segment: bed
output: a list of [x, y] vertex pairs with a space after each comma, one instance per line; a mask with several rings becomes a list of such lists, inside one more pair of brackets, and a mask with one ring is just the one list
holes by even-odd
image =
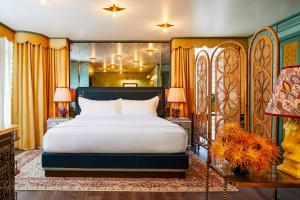
[[187, 136], [184, 129], [175, 124], [163, 119], [164, 113], [164, 94], [162, 88], [83, 88], [81, 87], [76, 90], [77, 99], [81, 97], [94, 100], [115, 100], [119, 99], [144, 100], [159, 96], [159, 101], [157, 111], [158, 116], [115, 116], [89, 117], [80, 115], [81, 109], [77, 100], [76, 103], [76, 111], [78, 115], [74, 119], [58, 125], [47, 131], [43, 139], [42, 167], [45, 171], [45, 175], [49, 177], [62, 176], [78, 176], [141, 177], [178, 177], [183, 178], [188, 168], [188, 156], [185, 152], [187, 141]]

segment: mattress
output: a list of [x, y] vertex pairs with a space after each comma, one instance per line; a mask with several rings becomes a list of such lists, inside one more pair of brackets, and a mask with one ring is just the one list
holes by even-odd
[[184, 129], [181, 127], [164, 119], [157, 117], [130, 117], [126, 116], [106, 117], [84, 117], [79, 115], [75, 118], [66, 122], [57, 125], [47, 131], [43, 138], [43, 148], [44, 152], [53, 153], [179, 153], [185, 151], [187, 144], [187, 135]]

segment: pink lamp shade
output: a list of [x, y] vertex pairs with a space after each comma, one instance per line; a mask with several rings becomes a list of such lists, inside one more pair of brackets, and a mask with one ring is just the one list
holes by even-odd
[[265, 113], [270, 115], [279, 116], [285, 117], [300, 118], [300, 65], [292, 66], [286, 67], [282, 69], [279, 77], [275, 85], [274, 90], [266, 108]]
[[167, 97], [168, 102], [177, 103], [181, 103], [186, 102], [186, 100], [184, 90], [183, 88], [179, 88], [173, 87], [175, 88], [170, 88], [168, 94], [168, 99]]
[[56, 89], [54, 97], [54, 102], [71, 102], [72, 100], [69, 88], [65, 87], [60, 87], [56, 88]]

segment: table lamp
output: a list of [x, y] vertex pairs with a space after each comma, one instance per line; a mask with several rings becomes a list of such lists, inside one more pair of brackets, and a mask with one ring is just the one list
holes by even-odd
[[283, 157], [284, 159], [283, 163], [276, 168], [282, 171], [297, 178], [300, 178], [300, 113], [300, 65], [296, 66], [292, 66], [283, 68], [277, 81], [270, 99], [265, 112], [270, 115], [282, 117], [288, 117], [287, 121], [284, 125], [285, 134], [284, 139], [282, 143], [282, 147], [284, 151]]
[[174, 107], [172, 109], [172, 117], [178, 118], [180, 113], [180, 108], [179, 104], [182, 103], [186, 102], [186, 100], [184, 90], [183, 88], [174, 87], [169, 89], [168, 98], [168, 102], [173, 103], [174, 103]]
[[69, 88], [65, 87], [57, 87], [55, 93], [54, 98], [54, 102], [57, 102], [58, 104], [58, 110], [59, 116], [64, 118], [66, 117], [68, 113], [68, 109], [66, 107], [66, 103], [68, 103], [72, 101], [72, 100]]

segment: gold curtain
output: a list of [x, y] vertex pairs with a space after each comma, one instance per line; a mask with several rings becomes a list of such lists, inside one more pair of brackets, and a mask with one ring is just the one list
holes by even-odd
[[49, 58], [48, 74], [47, 85], [47, 92], [48, 90], [47, 96], [49, 97], [48, 106], [48, 117], [53, 117], [57, 116], [57, 106], [53, 101], [55, 89], [57, 87], [69, 87], [69, 44], [68, 40], [64, 39], [50, 39]]
[[[181, 105], [181, 109], [180, 116], [183, 117], [189, 117], [191, 113], [194, 113], [195, 109], [195, 61], [194, 48], [185, 48], [179, 47], [174, 49], [173, 48], [171, 55], [172, 62], [171, 63], [171, 87], [180, 87], [184, 88], [185, 93], [186, 97], [186, 103], [185, 103]], [[171, 105], [171, 110], [173, 105]]]
[[[15, 40], [13, 79], [13, 98], [12, 96], [13, 106], [12, 113], [13, 119], [13, 123], [19, 125], [19, 133], [20, 139], [16, 146], [21, 149], [34, 149], [42, 145], [42, 138], [45, 132], [46, 122], [47, 117], [55, 116], [55, 105], [53, 102], [53, 97], [56, 86], [67, 87], [69, 84], [69, 66], [68, 41], [64, 47], [59, 47], [56, 45], [52, 45], [53, 41], [44, 36], [36, 34], [23, 32], [25, 33], [16, 33]], [[66, 41], [66, 39], [61, 39]]]
[[13, 106], [12, 110], [13, 114], [13, 124], [19, 124], [19, 133], [20, 139], [17, 143], [17, 148], [28, 149], [33, 149], [42, 145], [42, 138], [45, 131], [45, 125], [47, 114], [46, 78], [47, 56], [47, 47], [45, 47], [41, 44], [34, 44], [30, 42], [21, 43], [15, 42], [14, 60], [13, 89], [13, 98], [12, 96]]

